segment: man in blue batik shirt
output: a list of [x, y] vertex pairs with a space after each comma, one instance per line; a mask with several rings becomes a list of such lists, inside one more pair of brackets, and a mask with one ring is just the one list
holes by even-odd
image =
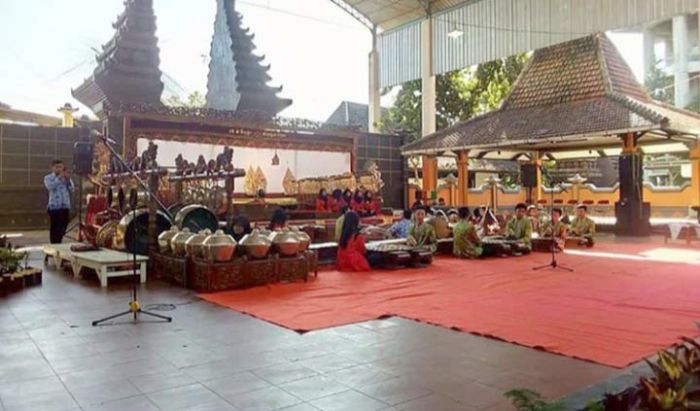
[[405, 239], [408, 238], [411, 224], [412, 211], [410, 209], [406, 209], [403, 213], [403, 218], [399, 221], [395, 223], [389, 228], [388, 232], [392, 237], [397, 238], [401, 238]]
[[48, 191], [49, 199], [47, 210], [50, 220], [50, 241], [52, 244], [61, 243], [64, 236], [70, 220], [71, 198], [71, 193], [74, 189], [74, 185], [70, 178], [70, 174], [66, 169], [62, 161], [55, 159], [52, 163], [52, 172], [44, 177], [44, 184]]

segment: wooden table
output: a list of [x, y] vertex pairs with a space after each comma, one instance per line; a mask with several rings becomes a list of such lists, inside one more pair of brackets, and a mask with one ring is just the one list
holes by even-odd
[[[84, 267], [91, 268], [96, 271], [102, 287], [107, 287], [108, 277], [128, 276], [133, 274], [133, 255], [129, 253], [112, 250], [100, 250], [96, 251], [79, 252], [73, 253], [73, 263], [74, 275], [79, 276], [80, 270]], [[140, 277], [140, 282], [145, 284], [147, 275], [146, 264], [148, 260], [148, 256], [136, 255], [136, 272]]]
[[42, 247], [45, 255], [44, 262], [48, 264], [48, 258], [51, 257], [53, 261], [53, 265], [57, 268], [61, 268], [63, 261], [67, 262], [72, 263], [72, 253], [70, 249], [73, 244], [80, 244], [78, 243], [64, 243], [60, 244], [49, 244]]
[[[56, 266], [60, 267], [63, 261], [69, 262], [72, 266], [74, 277], [80, 277], [81, 269], [85, 267], [93, 269], [98, 275], [102, 287], [107, 287], [109, 277], [128, 276], [133, 274], [133, 255], [129, 253], [119, 251], [104, 249], [95, 251], [73, 252], [70, 249], [72, 245], [77, 243], [70, 244], [56, 244], [46, 245], [42, 248], [47, 257], [52, 257]], [[136, 272], [140, 277], [140, 283], [146, 282], [148, 256], [136, 255]]]

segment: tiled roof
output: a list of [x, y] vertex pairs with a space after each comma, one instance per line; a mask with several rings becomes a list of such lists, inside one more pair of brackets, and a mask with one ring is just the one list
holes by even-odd
[[[356, 127], [362, 131], [368, 131], [369, 119], [369, 108], [367, 104], [357, 103], [347, 101], [343, 101], [329, 117], [326, 121], [327, 124], [352, 127]], [[389, 110], [385, 108], [381, 108], [382, 115], [386, 114]]]
[[511, 92], [499, 109], [462, 122], [404, 146], [402, 151], [406, 154], [437, 152], [449, 149], [474, 148], [481, 146], [505, 146], [552, 139], [563, 141], [583, 135], [607, 135], [633, 130], [646, 130], [663, 129], [693, 134], [700, 133], [700, 118], [697, 114], [664, 105], [651, 99], [642, 86], [638, 83], [629, 67], [604, 33], [599, 33], [535, 51], [532, 59], [515, 83]]

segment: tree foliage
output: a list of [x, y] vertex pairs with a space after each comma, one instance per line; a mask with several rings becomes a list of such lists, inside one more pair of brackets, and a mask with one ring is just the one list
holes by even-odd
[[[497, 60], [469, 68], [450, 72], [436, 76], [436, 125], [438, 130], [499, 107], [528, 60], [526, 53], [503, 59]], [[392, 107], [382, 121], [381, 127], [384, 132], [400, 131], [413, 138], [421, 136], [421, 96], [422, 87], [421, 80], [415, 80], [403, 84]]]
[[673, 104], [675, 99], [674, 92], [674, 79], [672, 75], [668, 75], [656, 66], [650, 67], [645, 79], [645, 85], [651, 97], [656, 100], [670, 104]]
[[179, 95], [173, 95], [163, 100], [163, 104], [167, 106], [174, 107], [181, 107], [198, 108], [206, 106], [206, 99], [204, 95], [198, 91], [194, 91], [187, 96], [187, 100], [183, 101]]

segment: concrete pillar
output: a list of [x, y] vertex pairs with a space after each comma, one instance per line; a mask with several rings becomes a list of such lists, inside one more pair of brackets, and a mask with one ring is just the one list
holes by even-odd
[[421, 57], [422, 101], [422, 137], [436, 132], [436, 80], [433, 74], [432, 59], [432, 18], [430, 16], [421, 23]]
[[381, 120], [381, 110], [380, 99], [381, 95], [379, 73], [379, 55], [377, 49], [377, 37], [376, 26], [372, 33], [372, 49], [369, 55], [369, 97], [368, 130], [373, 133], [377, 133], [380, 132], [379, 127]]
[[691, 206], [700, 206], [700, 142], [696, 142], [691, 145], [690, 150], [689, 156], [691, 163], [691, 189], [692, 191]]
[[674, 79], [675, 101], [676, 107], [684, 108], [690, 103], [688, 63], [690, 50], [688, 39], [688, 19], [687, 15], [681, 15], [673, 18], [672, 22], [673, 32]]
[[651, 29], [645, 29], [643, 32], [643, 53], [644, 75], [645, 79], [650, 72], [652, 68], [656, 66], [655, 45], [655, 35]]
[[464, 150], [457, 153], [457, 169], [458, 173], [457, 178], [457, 187], [458, 193], [457, 205], [462, 206], [468, 206], [468, 199], [469, 169], [468, 165], [469, 159], [469, 150]]
[[433, 156], [422, 156], [422, 173], [423, 191], [426, 198], [431, 199], [431, 192], [436, 190], [437, 186], [438, 174], [438, 164], [437, 157]]

